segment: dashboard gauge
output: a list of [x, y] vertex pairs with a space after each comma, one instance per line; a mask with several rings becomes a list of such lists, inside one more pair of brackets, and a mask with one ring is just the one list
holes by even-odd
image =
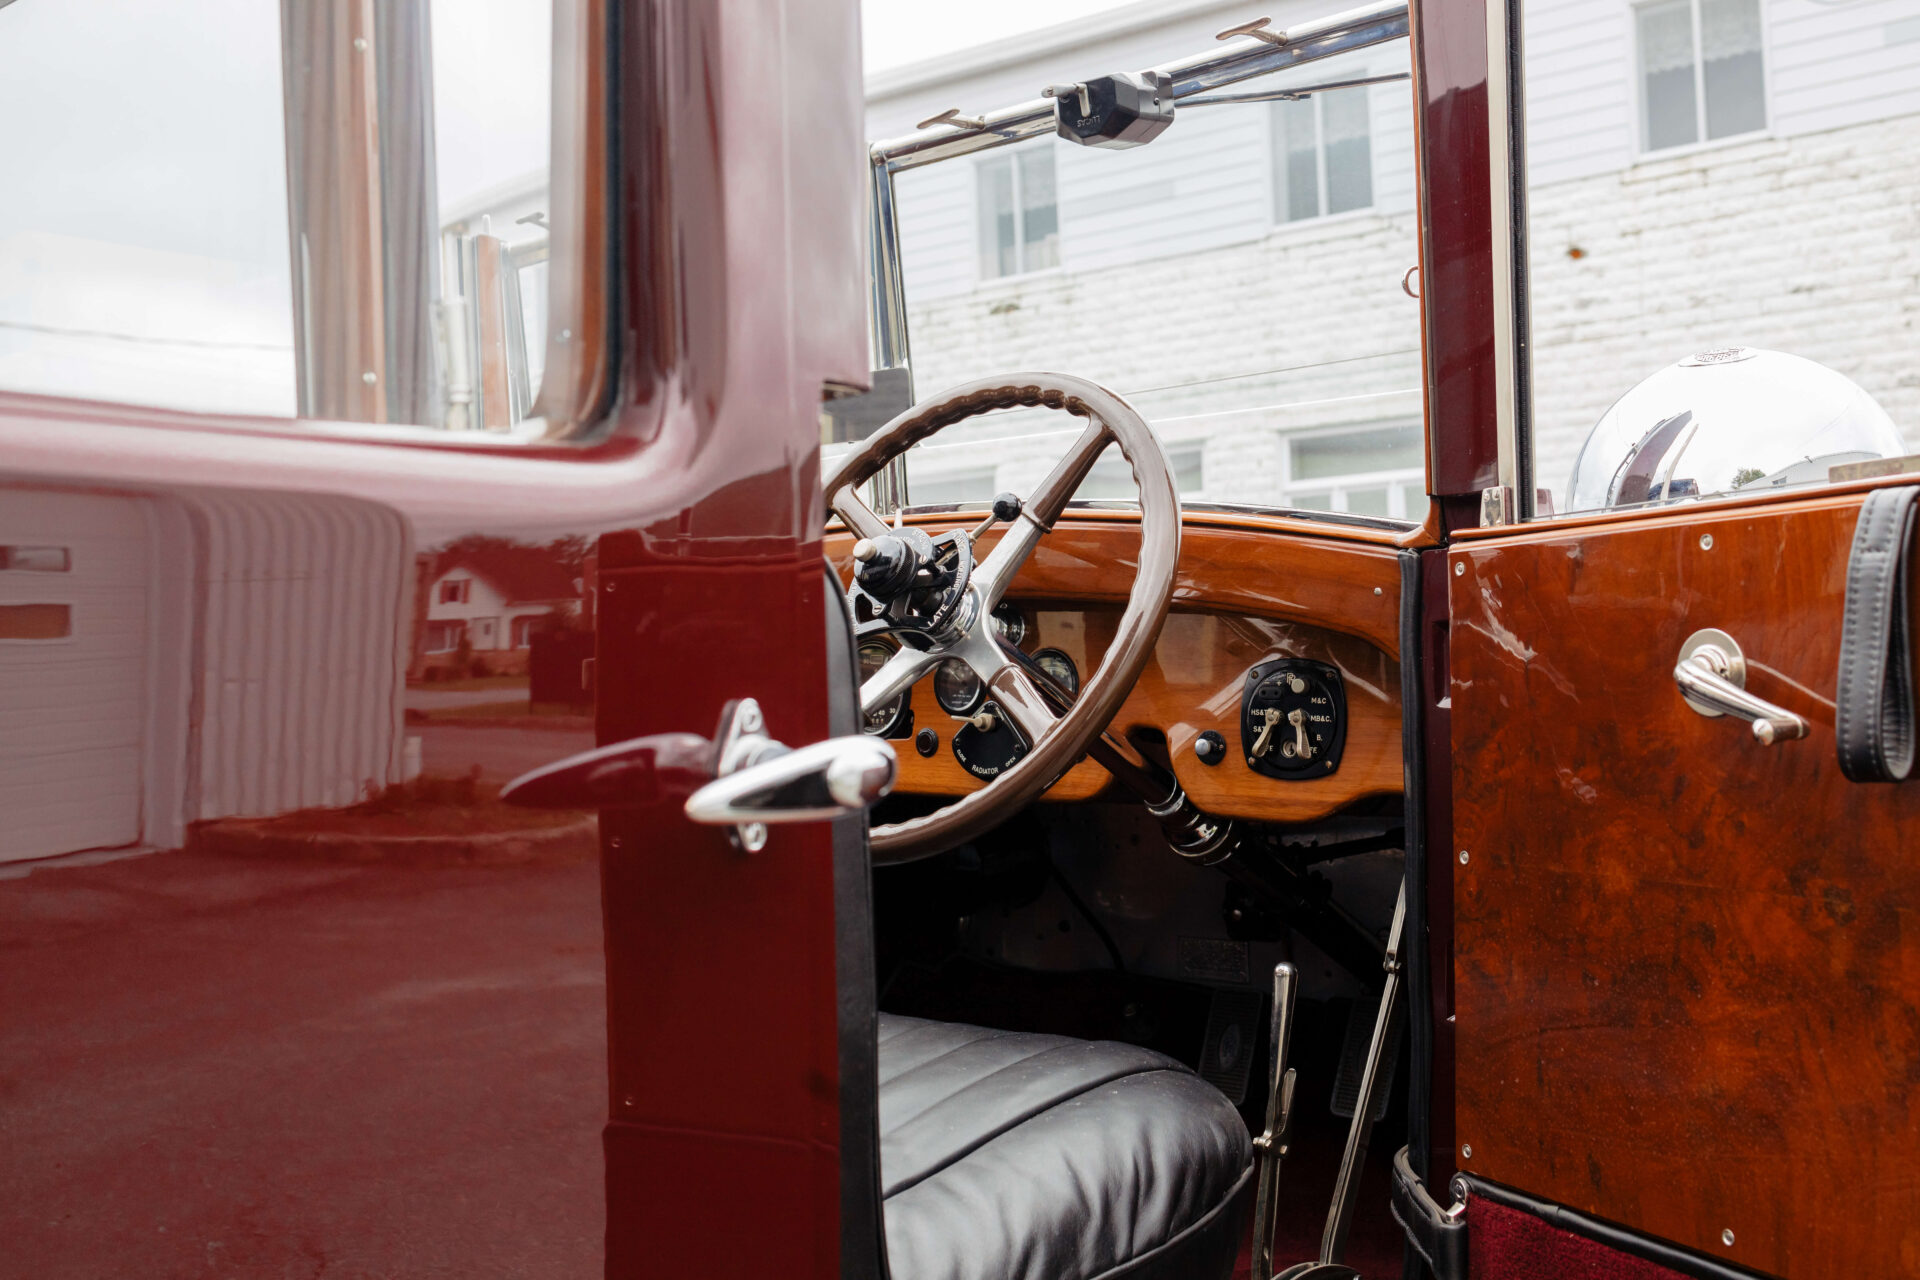
[[941, 663], [935, 672], [934, 685], [935, 696], [942, 708], [952, 714], [963, 715], [971, 713], [981, 701], [984, 691], [979, 679], [966, 663], [956, 658], [950, 658]]
[[992, 615], [997, 625], [999, 634], [1007, 643], [1017, 647], [1023, 643], [1028, 633], [1028, 626], [1026, 618], [1017, 607], [1009, 603], [1004, 602], [995, 608]]
[[988, 700], [984, 705], [985, 719], [991, 726], [984, 728], [970, 724], [958, 730], [953, 736], [951, 747], [956, 760], [972, 775], [983, 780], [991, 780], [1023, 759], [1029, 749], [1027, 741], [1001, 711], [997, 703]]
[[1046, 648], [1034, 655], [1036, 663], [1056, 682], [1063, 686], [1071, 693], [1077, 695], [1079, 688], [1079, 676], [1072, 659], [1062, 650], [1055, 648]]
[[1248, 672], [1243, 692], [1241, 716], [1241, 744], [1247, 765], [1255, 772], [1281, 779], [1323, 776], [1338, 769], [1346, 733], [1346, 704], [1341, 673], [1332, 665], [1303, 659], [1280, 659], [1259, 664]]
[[[867, 734], [886, 737], [905, 737], [911, 732], [912, 714], [909, 708], [910, 692], [902, 692], [892, 701], [865, 714], [863, 718], [863, 729]], [[892, 656], [894, 648], [877, 640], [869, 640], [858, 647], [860, 678], [863, 683], [880, 669]]]

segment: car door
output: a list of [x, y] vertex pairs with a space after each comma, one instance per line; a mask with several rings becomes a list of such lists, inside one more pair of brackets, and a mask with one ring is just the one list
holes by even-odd
[[[1834, 728], [1852, 545], [1865, 494], [1855, 491], [1654, 513], [1470, 539], [1451, 552], [1457, 1167], [1477, 1177], [1756, 1271], [1792, 1276], [1904, 1273], [1917, 1255], [1909, 1156], [1920, 1129], [1909, 1079], [1920, 1048], [1911, 924], [1920, 889], [1913, 856], [1920, 788], [1850, 781], [1839, 765]], [[1675, 668], [1690, 637], [1711, 627], [1744, 651], [1747, 690], [1808, 722], [1808, 736], [1764, 743], [1742, 719], [1699, 714], [1676, 688]], [[1476, 1263], [1504, 1275], [1498, 1225], [1473, 1234]], [[1852, 660], [1885, 663], [1884, 647]]]
[[[856, 728], [850, 634], [822, 558], [820, 403], [866, 381], [857, 7], [851, 2], [617, 5], [558, 0], [482, 14], [412, 3], [250, 11], [216, 50], [157, 13], [116, 36], [102, 6], [0, 5], [22, 98], [81, 64], [192, 80], [164, 130], [112, 93], [18, 162], [45, 201], [15, 205], [67, 237], [0, 224], [0, 302], [73, 305], [8, 327], [0, 353], [0, 668], [5, 674], [0, 786], [19, 820], [0, 844], [7, 1151], [0, 1271], [52, 1275], [183, 1271], [582, 1274], [621, 1276], [836, 1275], [876, 1268], [871, 995], [857, 963], [865, 921], [864, 819], [780, 826], [752, 853], [684, 816], [685, 776], [619, 794], [606, 813], [516, 814], [495, 795], [514, 776], [600, 744], [663, 733], [712, 737], [728, 703], [756, 700], [769, 736], [796, 748]], [[435, 126], [472, 198], [433, 208]], [[542, 266], [539, 304], [517, 297], [488, 258]], [[249, 185], [208, 229], [213, 178], [231, 169]]]

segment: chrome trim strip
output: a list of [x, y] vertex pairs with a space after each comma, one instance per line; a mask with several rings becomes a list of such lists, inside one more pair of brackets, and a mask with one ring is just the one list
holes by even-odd
[[[1173, 80], [1175, 102], [1263, 75], [1408, 36], [1409, 24], [1407, 0], [1382, 1], [1289, 28], [1278, 46], [1249, 36], [1230, 41], [1222, 49], [1169, 62], [1148, 70], [1167, 74]], [[980, 126], [956, 128], [950, 123], [874, 143], [871, 149], [873, 162], [896, 172], [975, 153], [1050, 133], [1054, 130], [1054, 105], [1052, 99], [1037, 98], [984, 114]]]

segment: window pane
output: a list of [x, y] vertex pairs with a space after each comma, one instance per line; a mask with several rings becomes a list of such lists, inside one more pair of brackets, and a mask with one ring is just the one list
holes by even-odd
[[1023, 270], [1032, 271], [1057, 266], [1059, 261], [1058, 222], [1054, 176], [1054, 159], [1050, 150], [1028, 151], [1019, 156], [1022, 211], [1022, 239], [1025, 247]]
[[1370, 136], [1370, 91], [1363, 86], [1322, 94], [1323, 127], [1325, 136], [1329, 214], [1369, 207], [1372, 203], [1372, 174]]
[[1383, 487], [1352, 489], [1347, 491], [1346, 511], [1353, 514], [1381, 517], [1389, 516], [1389, 487]]
[[1276, 158], [1276, 207], [1283, 222], [1315, 217], [1321, 212], [1320, 204], [1315, 109], [1312, 99], [1277, 102], [1275, 114]]
[[1704, 87], [1708, 138], [1718, 138], [1761, 129], [1766, 124], [1761, 22], [1756, 0], [1701, 0]]
[[[1131, 468], [1117, 449], [1110, 447], [1091, 470], [1074, 497], [1085, 500], [1131, 500], [1138, 498], [1138, 488]], [[1166, 448], [1167, 461], [1174, 476], [1177, 492], [1183, 495], [1195, 494], [1202, 488], [1202, 450], [1196, 447]], [[921, 500], [918, 490], [914, 489], [911, 496], [917, 505]]]
[[[1296, 486], [1324, 507], [1348, 486], [1422, 485], [1424, 448], [1404, 454], [1388, 424], [1417, 423], [1423, 410], [1419, 304], [1399, 284], [1419, 255], [1413, 166], [1386, 160], [1413, 154], [1413, 96], [1402, 87], [1207, 108], [1139, 149], [1069, 148], [1045, 141], [902, 170], [895, 185], [915, 386], [920, 395], [1011, 369], [1054, 369], [1098, 381], [1134, 403], [1162, 439], [1179, 493], [1208, 502], [1283, 507]], [[906, 458], [913, 505], [985, 500], [999, 489], [1029, 496], [1077, 436], [1080, 423], [1049, 409], [1010, 409], [957, 424]], [[1412, 57], [1403, 40], [1258, 77], [1235, 88], [1274, 93], [1408, 71]], [[1018, 84], [1048, 83], [1044, 54], [1008, 49], [1005, 63], [951, 86], [968, 110], [995, 111]], [[1386, 430], [1387, 456], [1375, 467], [1367, 439], [1348, 446], [1354, 455], [1296, 482], [1289, 474], [1292, 438]], [[1100, 461], [1079, 497], [1131, 501], [1138, 491], [1116, 457]], [[1146, 57], [1170, 59], [1207, 50], [1169, 9]], [[887, 96], [870, 102], [869, 137], [893, 136], [921, 104]], [[1328, 213], [1329, 161], [1340, 207], [1377, 210], [1381, 218], [1342, 218], [1301, 235], [1273, 227]], [[1152, 315], [1141, 340], [1110, 340], [1119, 318]], [[1394, 514], [1424, 513], [1424, 498]]]
[[931, 476], [916, 476], [911, 480], [910, 499], [915, 506], [938, 505], [991, 500], [996, 494], [994, 469], [986, 468], [957, 472], [937, 473]]
[[1643, 102], [1643, 149], [1656, 150], [1698, 141], [1694, 84], [1694, 55], [1691, 12], [1688, 0], [1664, 0], [1638, 9], [1637, 14]]
[[1292, 475], [1296, 480], [1424, 468], [1424, 443], [1417, 422], [1403, 426], [1304, 438], [1292, 441]]
[[979, 213], [981, 248], [981, 275], [986, 279], [1013, 274], [1017, 270], [1012, 180], [1012, 157], [1002, 157], [982, 164], [978, 167]]
[[1293, 495], [1286, 505], [1303, 510], [1330, 511], [1335, 510], [1331, 494], [1326, 492], [1317, 492], [1313, 493], [1298, 493]]
[[505, 280], [497, 264], [546, 244], [552, 0], [361, 5], [185, 0], [163, 5], [94, 0], [0, 5], [0, 118], [33, 123], [0, 134], [7, 198], [0, 206], [0, 387], [209, 412], [507, 430], [531, 407], [544, 354], [545, 277]]

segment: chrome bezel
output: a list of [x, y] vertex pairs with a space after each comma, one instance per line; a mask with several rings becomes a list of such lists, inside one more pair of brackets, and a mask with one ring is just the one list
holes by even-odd
[[[869, 716], [862, 713], [860, 731], [869, 735], [877, 737], [895, 737], [910, 713], [911, 690], [899, 694], [889, 710], [885, 721], [876, 727], [869, 723]], [[870, 649], [878, 651], [885, 655], [882, 659], [883, 664], [895, 651], [898, 646], [881, 638], [870, 638], [860, 642], [856, 649], [856, 659], [862, 663], [858, 670], [863, 683], [868, 673], [865, 668], [863, 655]]]
[[991, 616], [996, 624], [999, 636], [1004, 642], [1017, 648], [1023, 645], [1031, 631], [1027, 616], [1018, 606], [1010, 602], [1004, 601], [993, 610]]

